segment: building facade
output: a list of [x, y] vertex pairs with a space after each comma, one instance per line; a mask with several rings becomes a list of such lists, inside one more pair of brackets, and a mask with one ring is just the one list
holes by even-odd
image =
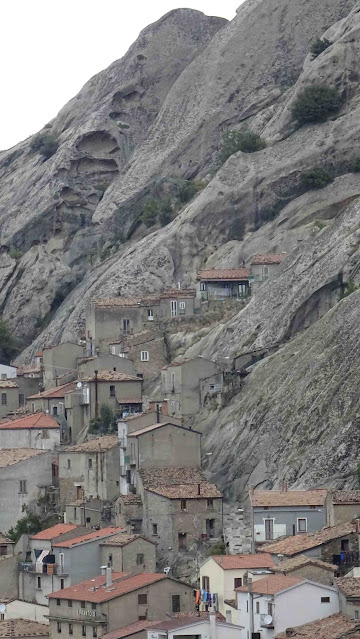
[[162, 397], [167, 399], [169, 416], [181, 417], [185, 419], [197, 413], [201, 406], [201, 381], [215, 375], [221, 371], [217, 363], [202, 357], [196, 357], [194, 358], [175, 362], [163, 368], [161, 372], [161, 391]]
[[113, 536], [100, 544], [101, 550], [101, 565], [105, 565], [112, 568], [116, 572], [131, 572], [135, 571], [151, 573], [155, 572], [156, 568], [156, 543], [139, 534], [127, 534], [122, 532]]
[[41, 412], [0, 423], [0, 448], [33, 448], [41, 450], [54, 450], [60, 446], [60, 429], [59, 424], [49, 415]]
[[9, 413], [13, 413], [18, 410], [20, 406], [19, 393], [19, 386], [15, 377], [12, 379], [0, 379], [0, 393], [1, 397], [0, 404], [0, 418], [6, 417]]
[[197, 276], [198, 282], [198, 289], [197, 293], [199, 298], [204, 301], [218, 301], [234, 299], [244, 299], [249, 296], [251, 291], [249, 283], [250, 270], [246, 267], [234, 269], [208, 269], [200, 271]]

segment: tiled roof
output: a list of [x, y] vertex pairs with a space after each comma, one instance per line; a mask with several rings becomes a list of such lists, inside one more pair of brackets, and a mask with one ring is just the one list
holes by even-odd
[[325, 528], [314, 533], [310, 533], [300, 534], [267, 544], [259, 547], [259, 552], [267, 552], [273, 554], [282, 554], [286, 556], [290, 556], [298, 554], [349, 534], [356, 532], [357, 528], [356, 522], [352, 521], [339, 524], [335, 526]]
[[120, 495], [116, 501], [122, 503], [126, 506], [133, 505], [141, 505], [142, 503], [141, 496], [138, 494], [130, 494], [126, 495]]
[[175, 361], [163, 367], [163, 370], [165, 370], [172, 367], [177, 367], [189, 362], [192, 361], [192, 358], [184, 358], [184, 359], [177, 361]]
[[4, 430], [15, 429], [53, 429], [60, 429], [59, 424], [49, 415], [43, 412], [38, 413], [33, 413], [20, 418], [15, 419], [2, 422], [0, 422], [0, 429]]
[[198, 272], [197, 278], [203, 280], [215, 281], [219, 280], [228, 281], [232, 281], [247, 280], [251, 273], [250, 269], [246, 268], [240, 268], [236, 269], [206, 269]]
[[72, 524], [68, 524], [60, 523], [41, 531], [31, 536], [31, 539], [42, 540], [51, 540], [65, 534], [77, 529], [79, 526]]
[[140, 632], [145, 630], [149, 628], [153, 628], [160, 622], [145, 620], [138, 621], [110, 632], [102, 635], [102, 639], [122, 639], [126, 637]]
[[164, 291], [160, 294], [160, 298], [163, 299], [172, 298], [176, 297], [177, 298], [192, 298], [196, 297], [196, 291], [193, 289], [180, 289], [174, 288], [176, 289], [168, 289]]
[[147, 426], [140, 429], [132, 432], [128, 434], [128, 437], [137, 437], [152, 431], [157, 430], [165, 426], [171, 426], [175, 428], [179, 428], [186, 431], [200, 435], [201, 433], [192, 429], [190, 429], [180, 425], [174, 424], [170, 422], [163, 423], [158, 423]]
[[12, 637], [10, 638], [24, 637], [49, 636], [50, 629], [50, 625], [41, 624], [27, 619], [15, 618], [0, 622], [0, 637]]
[[214, 561], [225, 570], [260, 568], [273, 568], [275, 565], [272, 557], [268, 554], [258, 555], [260, 554], [250, 554], [246, 555], [233, 555], [211, 556]]
[[355, 639], [355, 637], [360, 635], [356, 635], [351, 631], [360, 632], [360, 622], [352, 620], [340, 613], [338, 613], [291, 629], [289, 635], [289, 629], [286, 631], [276, 635], [275, 639], [289, 639], [290, 636], [294, 639], [346, 639], [344, 638]]
[[288, 253], [283, 253], [277, 254], [269, 253], [267, 254], [257, 254], [253, 256], [251, 263], [253, 265], [261, 265], [280, 264], [286, 257]]
[[46, 450], [39, 450], [27, 448], [17, 448], [15, 449], [0, 449], [0, 468], [4, 468], [40, 455], [50, 452]]
[[113, 582], [110, 587], [106, 587], [106, 577], [102, 576], [87, 580], [56, 592], [49, 594], [48, 598], [65, 599], [69, 599], [99, 603], [105, 602], [154, 583], [167, 578], [166, 574], [154, 573], [142, 573], [135, 575], [128, 573], [113, 573]]
[[15, 542], [6, 537], [1, 534], [0, 535], [0, 544], [15, 544]]
[[[253, 593], [260, 594], [266, 594], [273, 595], [278, 593], [302, 582], [304, 580], [297, 578], [289, 577], [281, 575], [270, 575], [257, 581], [253, 582], [252, 587]], [[235, 589], [235, 591], [242, 592], [248, 592], [248, 586], [242, 586]]]
[[335, 505], [339, 504], [360, 505], [360, 490], [354, 490], [350, 491], [344, 490], [335, 491], [332, 495], [332, 500]]
[[[198, 622], [201, 622], [201, 620], [209, 618], [209, 613], [205, 612], [197, 613], [184, 613], [174, 614], [172, 619], [169, 619], [165, 621], [157, 621], [141, 620], [115, 630], [102, 636], [102, 639], [123, 639], [123, 638], [147, 629], [157, 629], [161, 630], [175, 628], [184, 626]], [[225, 620], [222, 614], [218, 612], [216, 616], [218, 621], [222, 622]]]
[[324, 504], [327, 494], [327, 489], [320, 489], [318, 490], [291, 491], [279, 491], [275, 490], [267, 491], [256, 490], [250, 494], [251, 505], [254, 507], [269, 507], [273, 506], [277, 507], [282, 506], [321, 506]]
[[160, 300], [159, 295], [150, 295], [140, 297], [126, 297], [108, 298], [96, 299], [92, 300], [92, 303], [95, 307], [100, 308], [129, 307], [142, 306], [146, 306], [152, 304], [159, 304]]
[[344, 577], [336, 579], [336, 583], [340, 590], [344, 593], [346, 597], [360, 599], [360, 577], [357, 578], [353, 577]]
[[17, 388], [19, 387], [17, 382], [12, 379], [0, 379], [0, 388]]
[[71, 452], [77, 452], [94, 453], [102, 451], [109, 450], [114, 447], [118, 446], [119, 441], [117, 435], [106, 435], [101, 437], [97, 437], [89, 441], [71, 446], [67, 446], [60, 451], [60, 454], [65, 454]]
[[76, 388], [76, 381], [71, 381], [71, 382], [58, 386], [34, 395], [28, 397], [28, 399], [54, 398], [64, 398], [65, 394], [73, 392]]
[[322, 561], [316, 558], [312, 557], [308, 557], [305, 555], [299, 555], [294, 557], [281, 561], [273, 567], [274, 572], [279, 572], [285, 574], [309, 565], [318, 567], [331, 572], [335, 572], [338, 570], [337, 566]]
[[[132, 375], [121, 372], [113, 371], [99, 371], [97, 377], [97, 382], [105, 382], [112, 381], [116, 382], [133, 381], [141, 382], [140, 378]], [[94, 382], [96, 376], [92, 375], [84, 378], [80, 381], [89, 382]]]
[[55, 547], [70, 548], [73, 546], [95, 540], [107, 537], [110, 535], [115, 535], [123, 529], [119, 527], [107, 527], [87, 534], [83, 534], [80, 536], [71, 538], [62, 542], [61, 541], [52, 545]]
[[139, 470], [139, 473], [145, 489], [170, 499], [192, 499], [215, 498], [221, 498], [222, 495], [215, 485], [206, 481], [199, 468], [147, 468]]
[[140, 534], [133, 534], [119, 533], [104, 541], [101, 545], [110, 546], [117, 546], [121, 547], [125, 546], [134, 541], [138, 539], [142, 539], [156, 546], [156, 543]]

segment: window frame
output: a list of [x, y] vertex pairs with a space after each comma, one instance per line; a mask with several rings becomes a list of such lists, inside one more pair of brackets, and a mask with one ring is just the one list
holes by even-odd
[[181, 499], [180, 502], [180, 508], [182, 512], [186, 512], [187, 510], [187, 503], [186, 499]]
[[88, 470], [93, 469], [93, 459], [89, 457], [88, 460], [88, 469], [90, 469]]
[[59, 621], [57, 621], [57, 632], [59, 635], [62, 631], [61, 626], [61, 622]]
[[321, 600], [320, 603], [331, 603], [331, 599], [330, 596], [323, 596], [322, 598], [321, 596]]
[[3, 406], [7, 406], [7, 394], [6, 392], [2, 392], [1, 395], [1, 405]]
[[68, 626], [68, 631], [69, 635], [73, 635], [73, 624], [71, 623], [68, 624], [69, 628]]
[[148, 605], [148, 597], [147, 593], [139, 593], [138, 596], [138, 606], [143, 605]]
[[[180, 594], [172, 594], [171, 597], [171, 608], [173, 613], [176, 613], [181, 612], [181, 598]], [[177, 605], [174, 605], [175, 601], [176, 599]]]
[[23, 480], [19, 480], [19, 494], [27, 494], [27, 480], [25, 479], [21, 479]]
[[111, 398], [116, 397], [116, 386], [114, 385], [110, 385], [109, 388], [109, 397]]
[[158, 524], [156, 523], [152, 523], [152, 535], [154, 536], [158, 536]]
[[86, 625], [84, 624], [82, 624], [82, 637], [86, 637]]
[[145, 562], [144, 553], [137, 553], [136, 560], [136, 565], [144, 565]]
[[[307, 518], [305, 517], [298, 517], [297, 520], [297, 532], [300, 533], [307, 533]], [[304, 530], [300, 528], [300, 522], [305, 522], [305, 528]]]
[[140, 352], [140, 361], [143, 362], [148, 362], [150, 358], [149, 357], [149, 351], [147, 350]]

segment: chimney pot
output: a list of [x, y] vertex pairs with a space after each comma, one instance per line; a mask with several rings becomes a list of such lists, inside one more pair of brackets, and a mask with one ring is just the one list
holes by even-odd
[[108, 587], [112, 585], [112, 568], [110, 567], [106, 567], [106, 587]]

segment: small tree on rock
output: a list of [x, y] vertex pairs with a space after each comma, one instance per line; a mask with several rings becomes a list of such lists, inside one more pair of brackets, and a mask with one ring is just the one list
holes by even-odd
[[140, 218], [141, 221], [149, 228], [156, 223], [159, 212], [159, 208], [157, 200], [153, 199], [149, 199], [146, 203], [144, 207], [143, 212]]
[[44, 134], [39, 134], [34, 137], [30, 145], [31, 151], [34, 153], [38, 153], [42, 155], [46, 160], [56, 153], [59, 145], [57, 141], [54, 136], [50, 133], [42, 133]]
[[325, 50], [330, 46], [331, 46], [331, 42], [327, 39], [326, 38], [322, 39], [318, 38], [312, 43], [310, 50], [312, 55], [312, 59], [314, 59], [317, 57]]
[[318, 189], [323, 188], [327, 185], [333, 181], [332, 175], [325, 169], [321, 167], [315, 167], [307, 172], [304, 172], [301, 176], [301, 183], [306, 187], [312, 189]]
[[300, 125], [323, 122], [333, 115], [337, 113], [341, 106], [342, 100], [336, 88], [318, 85], [314, 85], [306, 88], [298, 97], [293, 106], [292, 111], [293, 118], [297, 120]]
[[244, 153], [254, 153], [266, 148], [266, 142], [257, 134], [250, 131], [239, 131], [231, 130], [223, 133], [222, 140], [222, 146], [219, 157], [219, 165], [221, 166], [232, 155], [240, 151]]

